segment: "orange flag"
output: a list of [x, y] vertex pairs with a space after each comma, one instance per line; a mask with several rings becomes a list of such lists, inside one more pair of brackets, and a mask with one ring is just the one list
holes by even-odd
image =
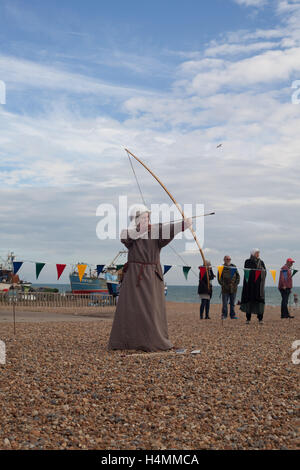
[[270, 270], [270, 272], [273, 278], [275, 284], [276, 282], [276, 270]]
[[218, 266], [218, 270], [219, 278], [220, 279], [223, 272], [224, 266], [225, 265], [220, 265], [222, 266]]
[[81, 282], [83, 276], [87, 266], [86, 264], [79, 264], [77, 265], [79, 278], [80, 282]]

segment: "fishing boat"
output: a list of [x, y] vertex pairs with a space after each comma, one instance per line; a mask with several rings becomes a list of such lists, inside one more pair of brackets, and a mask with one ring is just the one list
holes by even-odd
[[26, 281], [20, 280], [19, 275], [14, 273], [14, 267], [13, 263], [16, 257], [13, 252], [9, 252], [6, 260], [0, 257], [0, 292], [8, 292], [12, 288], [19, 290], [25, 291], [31, 287], [32, 283]]
[[90, 269], [88, 274], [84, 274], [81, 281], [80, 281], [78, 272], [76, 267], [73, 267], [73, 269], [69, 276], [71, 288], [72, 293], [84, 293], [88, 294], [92, 293], [109, 294], [115, 297], [118, 292], [119, 281], [118, 276], [118, 266], [117, 262], [121, 263], [120, 262], [120, 258], [126, 254], [127, 256], [127, 251], [120, 251], [115, 257], [112, 262], [105, 266], [101, 274], [98, 277], [97, 271]]
[[72, 293], [77, 294], [88, 294], [95, 293], [104, 294], [108, 294], [108, 290], [107, 286], [106, 279], [102, 277], [98, 277], [96, 271], [90, 269], [88, 274], [85, 273], [80, 281], [78, 272], [75, 267], [69, 276], [71, 288]]
[[127, 250], [123, 250], [118, 252], [118, 253], [108, 266], [105, 267], [103, 271], [105, 276], [109, 293], [115, 297], [119, 294], [120, 279], [122, 274], [122, 267], [125, 263], [124, 264], [125, 258], [127, 259]]

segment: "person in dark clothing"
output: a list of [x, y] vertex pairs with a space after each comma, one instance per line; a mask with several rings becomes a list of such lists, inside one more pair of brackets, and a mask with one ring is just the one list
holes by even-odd
[[278, 287], [282, 297], [281, 308], [281, 318], [295, 318], [291, 316], [288, 310], [288, 303], [291, 292], [293, 285], [291, 269], [294, 262], [293, 258], [288, 258], [285, 265], [281, 268]]
[[250, 258], [246, 260], [244, 265], [245, 271], [242, 294], [240, 309], [246, 313], [247, 323], [250, 323], [252, 313], [257, 315], [259, 323], [262, 324], [263, 320], [265, 301], [265, 288], [266, 268], [264, 263], [260, 258], [260, 249], [254, 249], [251, 253]]
[[221, 286], [222, 290], [222, 319], [226, 319], [228, 314], [228, 303], [230, 303], [230, 319], [237, 319], [234, 309], [235, 301], [236, 294], [238, 285], [240, 281], [240, 276], [237, 269], [235, 265], [231, 263], [231, 258], [227, 254], [224, 258], [224, 266], [222, 272], [218, 274], [218, 281]]
[[205, 319], [210, 319], [209, 314], [210, 304], [210, 300], [212, 296], [212, 287], [211, 282], [208, 282], [206, 271], [207, 267], [209, 281], [214, 280], [215, 276], [212, 270], [210, 261], [206, 260], [206, 265], [199, 267], [200, 271], [199, 278], [198, 293], [200, 297], [201, 301], [200, 310], [200, 319], [203, 319], [203, 314], [205, 309]]

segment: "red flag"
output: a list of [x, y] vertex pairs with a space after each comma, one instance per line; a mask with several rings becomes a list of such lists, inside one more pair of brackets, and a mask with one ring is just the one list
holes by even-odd
[[60, 277], [64, 270], [66, 266], [66, 264], [56, 264], [57, 271], [58, 277], [57, 281], [58, 280], [59, 280]]
[[201, 266], [200, 268], [199, 266], [200, 272], [200, 279], [201, 281], [203, 277], [206, 272], [206, 267]]
[[261, 273], [261, 270], [256, 270], [255, 273], [255, 282], [256, 282]]

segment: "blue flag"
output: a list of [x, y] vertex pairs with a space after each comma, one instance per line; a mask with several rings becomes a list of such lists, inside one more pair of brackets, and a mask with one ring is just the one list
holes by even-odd
[[164, 274], [163, 272], [164, 276], [172, 267], [171, 265], [164, 265]]
[[13, 271], [15, 275], [19, 270], [23, 263], [24, 262], [13, 262]]
[[97, 265], [97, 275], [98, 277], [101, 272], [102, 272], [105, 265]]
[[230, 273], [231, 279], [232, 279], [237, 270], [237, 268], [235, 267], [230, 267]]

